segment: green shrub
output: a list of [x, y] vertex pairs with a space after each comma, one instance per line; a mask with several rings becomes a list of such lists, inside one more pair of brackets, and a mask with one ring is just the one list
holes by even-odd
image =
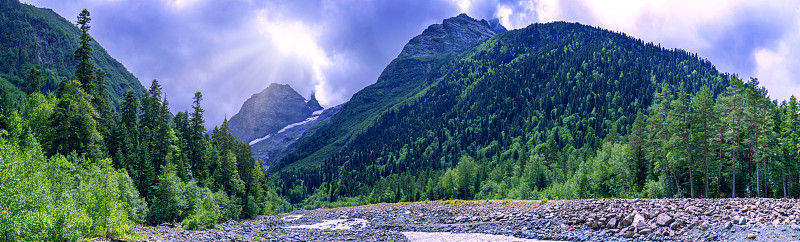
[[183, 228], [191, 230], [200, 230], [211, 229], [216, 227], [217, 220], [219, 219], [219, 206], [214, 202], [213, 195], [209, 192], [201, 194], [203, 195], [202, 199], [196, 200], [200, 202], [197, 204], [192, 214], [183, 221]]
[[110, 160], [91, 162], [72, 156], [69, 160], [59, 154], [48, 159], [44, 157], [37, 143], [23, 149], [19, 146], [9, 142], [0, 131], [0, 239], [15, 241], [73, 241], [88, 237], [100, 237], [125, 238], [133, 232], [133, 225], [124, 206], [124, 202], [120, 200], [119, 173], [110, 166]]

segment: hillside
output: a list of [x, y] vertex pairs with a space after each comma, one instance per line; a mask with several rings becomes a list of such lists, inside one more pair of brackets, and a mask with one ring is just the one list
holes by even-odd
[[[62, 77], [74, 77], [75, 64], [73, 60], [74, 52], [79, 46], [80, 31], [75, 25], [51, 10], [21, 3], [17, 0], [0, 0], [0, 80], [3, 86], [3, 90], [10, 93], [22, 93], [27, 85], [24, 80], [31, 68], [41, 69], [45, 80], [42, 90], [55, 91]], [[131, 89], [140, 97], [145, 89], [138, 80], [124, 66], [109, 55], [97, 42], [93, 42], [94, 64], [107, 73], [106, 81], [110, 99], [114, 106], [118, 107], [124, 98], [126, 92]], [[22, 96], [17, 95], [17, 100]]]
[[[694, 93], [706, 84], [715, 95], [722, 92], [728, 84], [728, 76], [718, 72], [710, 62], [680, 49], [668, 49], [615, 32], [575, 23], [553, 22], [502, 33], [487, 39], [476, 39], [476, 45], [463, 45], [440, 54], [421, 56], [402, 54], [388, 65], [376, 83], [355, 94], [330, 123], [300, 144], [297, 150], [283, 159], [270, 170], [272, 181], [294, 204], [315, 193], [314, 199], [337, 200], [343, 197], [369, 197], [371, 201], [410, 201], [431, 197], [426, 187], [443, 186], [442, 175], [461, 161], [468, 160], [476, 180], [465, 194], [508, 192], [496, 187], [484, 187], [480, 182], [495, 176], [516, 177], [515, 167], [523, 167], [534, 153], [545, 158], [549, 180], [565, 181], [578, 167], [581, 161], [593, 156], [611, 129], [616, 134], [629, 134], [638, 112], [645, 115], [662, 83], [674, 86], [684, 84], [686, 92]], [[417, 36], [403, 50], [424, 48], [416, 40], [425, 38]], [[447, 34], [463, 36], [459, 31], [474, 31], [474, 27], [458, 29]], [[462, 15], [445, 21], [458, 20], [480, 22]], [[434, 34], [427, 29], [421, 36]], [[487, 23], [481, 31], [490, 30]]]

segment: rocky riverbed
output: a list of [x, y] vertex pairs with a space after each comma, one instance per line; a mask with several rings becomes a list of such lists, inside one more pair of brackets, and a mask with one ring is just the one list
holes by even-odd
[[302, 210], [276, 216], [259, 216], [252, 219], [222, 223], [215, 229], [200, 231], [183, 230], [179, 226], [137, 227], [137, 232], [153, 241], [398, 241], [621, 241], [800, 241], [800, 204], [795, 199], [592, 199], [588, 200], [542, 201], [467, 201], [382, 204], [330, 209]]

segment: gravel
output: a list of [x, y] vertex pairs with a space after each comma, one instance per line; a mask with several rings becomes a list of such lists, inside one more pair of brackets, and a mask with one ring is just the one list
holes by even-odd
[[301, 210], [275, 216], [258, 216], [251, 219], [221, 223], [216, 229], [201, 231], [185, 231], [178, 225], [165, 224], [155, 227], [137, 227], [137, 232], [151, 241], [399, 241], [419, 240], [432, 241], [504, 241], [541, 240], [552, 241], [670, 241], [675, 240], [700, 241], [800, 241], [800, 207], [796, 199], [748, 199], [602, 199], [547, 201], [517, 201], [513, 200], [434, 202], [383, 204], [331, 209]]

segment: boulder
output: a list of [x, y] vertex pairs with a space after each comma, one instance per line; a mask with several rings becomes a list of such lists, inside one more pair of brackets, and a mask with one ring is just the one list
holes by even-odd
[[633, 220], [634, 214], [631, 214], [627, 216], [620, 221], [621, 227], [627, 227], [633, 224]]
[[645, 221], [645, 218], [638, 213], [635, 213], [632, 221], [632, 225], [639, 229], [642, 229], [649, 226], [647, 224]]
[[610, 220], [609, 218], [607, 225], [606, 223], [606, 228], [613, 229], [615, 229], [617, 226], [617, 219], [615, 218], [611, 218]]
[[656, 224], [663, 227], [665, 226], [669, 226], [673, 221], [674, 223], [674, 219], [665, 213], [660, 213], [656, 218]]
[[676, 220], [669, 225], [670, 229], [674, 230], [678, 230], [679, 229], [682, 224], [683, 226], [683, 221], [679, 220]]

